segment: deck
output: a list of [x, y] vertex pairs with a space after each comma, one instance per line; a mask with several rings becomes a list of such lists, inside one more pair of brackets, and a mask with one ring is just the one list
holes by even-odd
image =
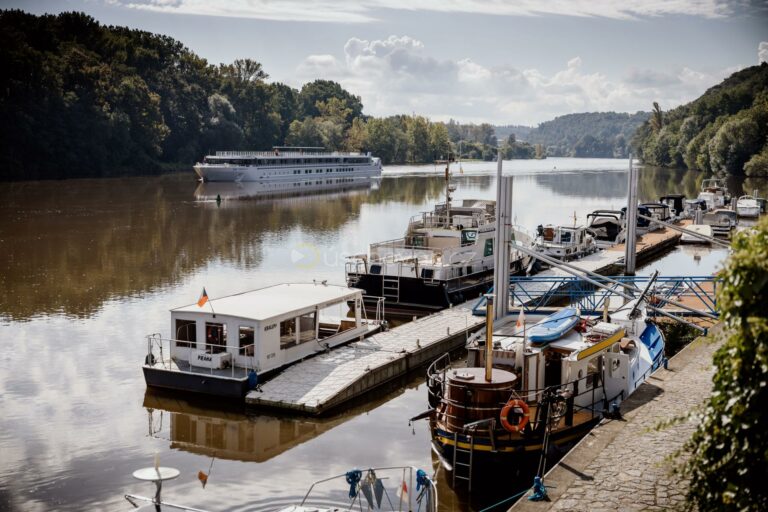
[[310, 414], [320, 414], [428, 363], [443, 353], [463, 346], [468, 335], [482, 327], [485, 319], [472, 315], [472, 301], [439, 312], [331, 351], [296, 364], [246, 395], [246, 403], [253, 406], [287, 409]]

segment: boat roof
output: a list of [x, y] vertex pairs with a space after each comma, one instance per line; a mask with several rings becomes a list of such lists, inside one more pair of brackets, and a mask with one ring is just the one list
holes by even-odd
[[361, 294], [363, 290], [337, 285], [332, 285], [317, 283], [286, 283], [218, 298], [209, 298], [209, 303], [201, 308], [195, 303], [172, 309], [171, 312], [190, 313], [199, 313], [225, 315], [261, 321], [317, 305], [342, 302]]

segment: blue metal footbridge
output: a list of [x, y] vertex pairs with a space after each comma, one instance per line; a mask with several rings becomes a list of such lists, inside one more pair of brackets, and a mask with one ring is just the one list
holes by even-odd
[[[575, 276], [512, 276], [510, 280], [510, 305], [516, 308], [523, 308], [526, 313], [549, 313], [564, 305], [578, 306], [584, 314], [600, 314], [605, 308], [608, 300], [608, 310], [614, 310], [624, 302], [623, 298]], [[710, 315], [717, 315], [716, 295], [719, 282], [715, 276], [660, 276], [655, 279], [651, 292], [651, 306], [664, 307], [671, 313], [681, 316], [698, 316], [694, 312], [668, 305], [668, 301], [674, 301]], [[641, 291], [652, 278], [648, 276], [592, 276], [593, 280], [611, 289], [626, 291], [626, 285]], [[486, 299], [482, 296], [473, 308], [473, 315], [484, 315]]]

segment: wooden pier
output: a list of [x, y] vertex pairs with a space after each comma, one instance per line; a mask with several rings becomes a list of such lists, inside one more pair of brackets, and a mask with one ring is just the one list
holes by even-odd
[[428, 363], [444, 353], [464, 346], [469, 334], [484, 326], [484, 318], [472, 315], [472, 301], [439, 312], [308, 359], [287, 369], [246, 396], [246, 403], [250, 405], [286, 409], [304, 413], [320, 414]]
[[[483, 327], [486, 318], [473, 315], [472, 309], [475, 299], [370, 337], [310, 358], [290, 367], [272, 379], [246, 395], [246, 404], [253, 406], [275, 408], [311, 414], [321, 414], [430, 362], [444, 353], [463, 346], [469, 334]], [[594, 272], [606, 274], [613, 273], [623, 265], [624, 246], [620, 245], [575, 261], [574, 265]], [[645, 235], [637, 243], [639, 261], [648, 260], [678, 243], [681, 234], [669, 229], [661, 229]], [[550, 269], [541, 274], [567, 275], [559, 269]]]

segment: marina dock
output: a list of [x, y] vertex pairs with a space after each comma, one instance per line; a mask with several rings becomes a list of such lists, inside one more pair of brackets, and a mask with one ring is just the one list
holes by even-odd
[[691, 420], [673, 421], [681, 415], [692, 411], [708, 397], [711, 391], [713, 371], [712, 356], [721, 343], [700, 337], [670, 359], [668, 369], [660, 369], [620, 406], [624, 417], [619, 420], [605, 419], [597, 426], [553, 468], [544, 477], [544, 482], [548, 487], [548, 501], [532, 502], [523, 497], [509, 511], [514, 512], [631, 510], [667, 510], [683, 506], [688, 483], [671, 472], [685, 461], [685, 455], [671, 457], [690, 437], [697, 424]]
[[[275, 377], [247, 394], [245, 400], [248, 405], [289, 410], [310, 414], [321, 414], [428, 363], [445, 352], [462, 347], [469, 335], [484, 326], [485, 316], [474, 316], [472, 308], [476, 303], [475, 299], [339, 348], [307, 359], [288, 368]], [[677, 244], [681, 234], [670, 229], [662, 229], [644, 235], [637, 243], [638, 261], [646, 261]], [[620, 245], [572, 262], [577, 266], [593, 272], [607, 274], [617, 272], [623, 263], [624, 246]], [[550, 269], [538, 275], [568, 275], [558, 269]]]
[[246, 395], [246, 403], [253, 406], [278, 408], [313, 414], [320, 414], [428, 363], [444, 353], [463, 346], [469, 334], [481, 328], [484, 324], [485, 318], [473, 316], [471, 308], [474, 300], [422, 318], [303, 361], [290, 367], [277, 376]]

